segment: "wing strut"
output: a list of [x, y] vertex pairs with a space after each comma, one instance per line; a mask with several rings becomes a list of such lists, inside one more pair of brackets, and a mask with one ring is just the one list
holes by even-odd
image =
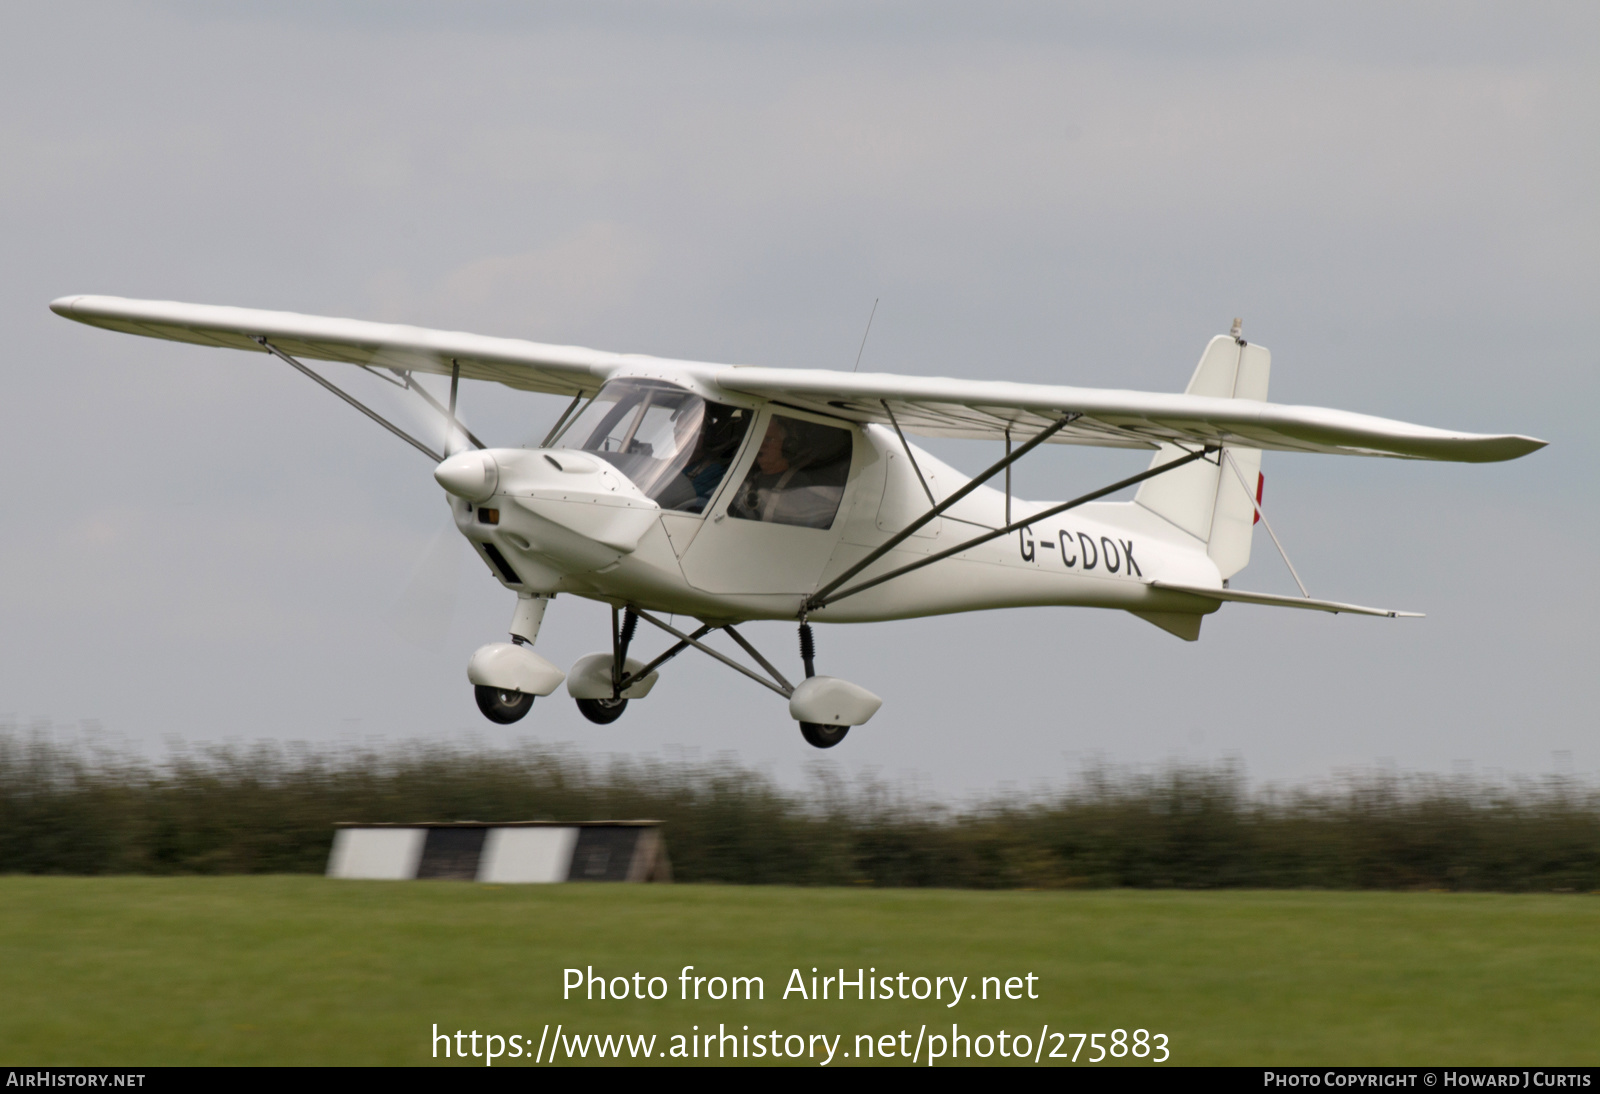
[[448, 431], [446, 445], [447, 450], [452, 447], [454, 439], [454, 430], [459, 429], [476, 448], [483, 449], [488, 447], [472, 433], [457, 417], [455, 411], [460, 373], [460, 365], [453, 357], [449, 408], [440, 403], [419, 384], [415, 381], [410, 371], [392, 370], [401, 374], [405, 382], [404, 386], [418, 395], [434, 409], [445, 417]]
[[937, 506], [937, 502], [894, 415], [892, 410], [886, 400], [880, 400], [901, 443], [904, 451], [914, 470], [931, 506]]
[[[1220, 450], [1215, 446], [1208, 446], [1174, 461], [1150, 469], [1070, 501], [1054, 506], [1034, 515], [972, 538], [957, 545], [834, 593], [838, 586], [887, 552], [888, 548], [903, 539], [933, 515], [929, 514], [868, 556], [822, 590], [808, 599], [802, 610], [802, 616], [845, 598], [969, 549], [1177, 468], [1204, 458]], [[1067, 424], [1065, 419], [1016, 451], [1019, 457], [1051, 432]], [[963, 492], [976, 484], [976, 479]]]
[[446, 452], [454, 447], [454, 430], [459, 429], [476, 448], [483, 449], [487, 447], [455, 415], [460, 374], [459, 360], [451, 358], [452, 369], [449, 407], [440, 404], [426, 389], [416, 382], [411, 371], [392, 367], [386, 369], [394, 378], [384, 375], [368, 365], [356, 362], [357, 366], [377, 379], [396, 387], [414, 392], [445, 418], [447, 423]]
[[[577, 409], [580, 403], [586, 397], [581, 393], [574, 397], [567, 408], [552, 427], [538, 447], [547, 448], [557, 438]], [[594, 397], [590, 397], [591, 402]]]
[[[1005, 456], [943, 501], [934, 505], [926, 512], [808, 599], [801, 609], [802, 622], [807, 614], [840, 597], [833, 597], [833, 592], [911, 536], [919, 529], [963, 499], [987, 481], [1081, 416], [1077, 413], [1068, 413], [1042, 430], [1015, 452], [1008, 451]], [[853, 588], [842, 596], [858, 590]], [[1002, 529], [996, 536], [1010, 529]]]
[[427, 455], [437, 463], [446, 458], [409, 433], [397, 426], [369, 407], [293, 357], [274, 346], [265, 337], [251, 336], [267, 352], [281, 359], [420, 451]]
[[[266, 352], [284, 361], [435, 461], [442, 462], [445, 456], [386, 418], [291, 355], [283, 351], [261, 336], [251, 336]], [[386, 381], [414, 392], [447, 420], [446, 448], [450, 447], [457, 429], [478, 449], [487, 447], [456, 417], [455, 408], [460, 366], [452, 359], [452, 379], [449, 408], [441, 404], [417, 382], [408, 370], [390, 369], [401, 381]], [[374, 372], [379, 379], [387, 379]]]

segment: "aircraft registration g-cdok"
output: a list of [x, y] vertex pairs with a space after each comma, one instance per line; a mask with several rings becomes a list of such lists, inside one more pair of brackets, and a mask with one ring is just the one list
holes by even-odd
[[[1343, 411], [1267, 403], [1270, 354], [1233, 331], [1210, 340], [1184, 394], [713, 364], [293, 313], [97, 296], [71, 296], [50, 304], [64, 318], [132, 334], [271, 354], [298, 369], [430, 457], [460, 532], [516, 600], [507, 641], [478, 648], [467, 667], [478, 705], [489, 720], [509, 725], [562, 684], [591, 722], [609, 723], [650, 692], [664, 663], [692, 646], [781, 694], [810, 745], [829, 748], [876, 713], [882, 700], [857, 684], [815, 673], [811, 622], [869, 622], [1002, 607], [1055, 605], [1123, 609], [1185, 640], [1197, 640], [1203, 618], [1226, 601], [1394, 617], [1414, 613], [1229, 588], [1249, 560], [1255, 524], [1261, 521], [1263, 450], [1477, 462], [1514, 459], [1544, 446], [1537, 438], [1452, 432]], [[1029, 502], [1010, 496], [1010, 465], [1046, 442], [1153, 450], [1149, 469], [1068, 502]], [[538, 448], [484, 446], [456, 416], [461, 378], [572, 399]], [[442, 416], [446, 443], [437, 452], [305, 364], [307, 358], [361, 367], [415, 393]], [[548, 602], [562, 592], [612, 605], [611, 649], [583, 657], [565, 673], [533, 649]], [[804, 678], [792, 683], [735, 628], [757, 618], [797, 621]], [[1006, 455], [972, 480], [908, 442], [907, 434], [1002, 441]], [[639, 619], [668, 634], [672, 645], [648, 662], [630, 656]], [[450, 376], [448, 406], [418, 384], [416, 373]], [[749, 657], [753, 668], [705, 644], [720, 629]], [[670, 614], [697, 620], [686, 632], [661, 618]], [[1137, 484], [1133, 501], [1100, 500]]]

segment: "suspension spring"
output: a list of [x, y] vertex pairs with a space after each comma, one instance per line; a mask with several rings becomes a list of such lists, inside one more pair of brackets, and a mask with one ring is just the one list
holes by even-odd
[[809, 623], [800, 623], [799, 630], [800, 649], [806, 677], [810, 678], [815, 675], [814, 668], [815, 647], [813, 635]]
[[639, 617], [631, 607], [625, 610], [622, 624], [620, 642], [620, 650], [622, 658], [626, 658], [627, 652], [635, 633]]

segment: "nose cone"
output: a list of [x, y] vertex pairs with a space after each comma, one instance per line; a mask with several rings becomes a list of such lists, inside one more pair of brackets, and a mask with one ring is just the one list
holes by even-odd
[[483, 451], [469, 451], [460, 453], [445, 460], [436, 467], [434, 474], [436, 481], [448, 492], [469, 501], [478, 502], [485, 501], [495, 493], [498, 483], [498, 469], [494, 459]]

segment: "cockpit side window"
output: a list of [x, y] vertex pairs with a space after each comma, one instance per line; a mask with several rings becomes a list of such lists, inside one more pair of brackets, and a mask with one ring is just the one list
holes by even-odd
[[730, 517], [822, 529], [831, 527], [839, 508], [849, 475], [853, 436], [850, 430], [783, 416], [772, 416], [755, 459], [728, 508]]
[[651, 496], [665, 509], [685, 512], [702, 513], [725, 477], [748, 431], [753, 412], [745, 408], [705, 402], [696, 442], [685, 459]]
[[753, 413], [744, 408], [709, 402], [687, 390], [659, 382], [632, 380], [609, 381], [554, 444], [593, 453], [608, 461], [665, 510], [701, 513], [722, 481], [743, 440]]

